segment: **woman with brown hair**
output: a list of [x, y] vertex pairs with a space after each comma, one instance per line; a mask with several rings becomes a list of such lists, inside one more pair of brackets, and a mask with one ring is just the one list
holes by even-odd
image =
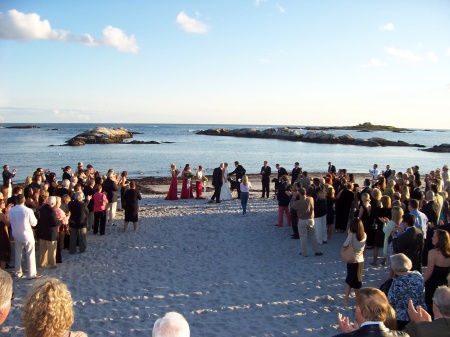
[[347, 305], [349, 296], [352, 288], [355, 292], [355, 296], [357, 296], [359, 290], [362, 286], [362, 275], [364, 267], [364, 258], [363, 253], [366, 240], [367, 237], [362, 223], [360, 219], [356, 218], [351, 221], [350, 226], [348, 230], [348, 236], [346, 240], [343, 245], [344, 248], [351, 245], [354, 251], [354, 262], [347, 263], [347, 268], [346, 287], [345, 296], [343, 302], [345, 306]]
[[425, 285], [425, 301], [428, 313], [433, 317], [432, 306], [432, 300], [434, 293], [438, 286], [444, 285], [448, 285], [447, 277], [448, 277], [450, 270], [450, 238], [448, 232], [437, 228], [434, 232], [432, 239], [432, 243], [435, 248], [429, 251], [427, 269], [424, 275]]
[[74, 322], [74, 314], [72, 297], [66, 285], [56, 278], [50, 278], [35, 283], [30, 291], [27, 295], [23, 304], [23, 310], [21, 318], [25, 328], [25, 337], [88, 337], [84, 332], [71, 332], [70, 329]]
[[[391, 198], [385, 194], [381, 198], [381, 208], [378, 207], [373, 209], [373, 215], [374, 225], [376, 226], [374, 243], [373, 260], [372, 266], [377, 266], [377, 261], [379, 253], [380, 248], [383, 249], [385, 236], [383, 229], [384, 227], [384, 222], [379, 219], [384, 218], [391, 219]], [[386, 260], [387, 259], [383, 258], [382, 265], [386, 265]]]

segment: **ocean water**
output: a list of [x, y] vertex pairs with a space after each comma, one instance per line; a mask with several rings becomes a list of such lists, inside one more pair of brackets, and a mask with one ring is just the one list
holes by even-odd
[[[151, 124], [37, 124], [40, 128], [32, 129], [9, 129], [4, 127], [19, 124], [0, 124], [1, 165], [8, 164], [11, 168], [18, 168], [14, 181], [21, 182], [38, 167], [55, 171], [60, 180], [62, 174], [61, 167], [69, 165], [75, 168], [80, 160], [85, 166], [89, 163], [103, 174], [111, 167], [117, 172], [127, 170], [130, 178], [153, 176], [157, 177], [170, 176], [170, 164], [175, 163], [181, 170], [187, 162], [194, 169], [201, 164], [208, 175], [221, 162], [228, 162], [231, 169], [236, 159], [246, 168], [248, 173], [258, 173], [265, 159], [274, 170], [277, 162], [290, 171], [293, 167], [294, 162], [298, 161], [303, 169], [309, 171], [326, 171], [329, 160], [339, 168], [345, 168], [350, 172], [360, 173], [367, 172], [376, 162], [382, 170], [388, 164], [397, 171], [403, 171], [414, 165], [419, 165], [421, 174], [450, 163], [450, 154], [442, 154], [425, 152], [413, 147], [384, 147], [370, 148], [361, 146], [316, 144], [267, 139], [252, 139], [198, 135], [195, 131], [213, 128], [227, 128], [232, 129], [248, 127], [263, 129], [276, 126], [242, 125]], [[133, 132], [140, 132], [132, 139], [145, 141], [174, 142], [169, 144], [126, 144], [88, 145], [76, 147], [62, 146], [65, 141], [82, 132], [97, 126], [114, 127], [123, 127]], [[378, 131], [361, 133], [354, 131], [332, 130], [336, 135], [349, 134], [357, 138], [381, 137], [391, 140], [399, 140], [431, 146], [450, 142], [450, 130], [416, 130], [405, 133], [398, 133]]]

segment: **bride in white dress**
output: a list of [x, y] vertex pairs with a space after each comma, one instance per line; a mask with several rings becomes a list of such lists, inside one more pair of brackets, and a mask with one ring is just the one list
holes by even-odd
[[223, 183], [221, 188], [220, 199], [221, 200], [231, 200], [232, 198], [232, 196], [230, 188], [228, 184], [228, 172], [227, 167], [228, 169], [228, 163], [224, 163], [223, 176]]

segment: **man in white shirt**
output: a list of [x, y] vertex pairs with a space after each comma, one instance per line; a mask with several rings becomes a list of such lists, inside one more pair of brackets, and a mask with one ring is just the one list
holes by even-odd
[[375, 163], [372, 170], [369, 170], [370, 175], [372, 180], [372, 182], [376, 182], [378, 179], [379, 172], [378, 167], [377, 163], [376, 165]]
[[12, 208], [9, 212], [9, 218], [15, 243], [15, 277], [20, 278], [23, 276], [21, 263], [22, 257], [22, 253], [24, 249], [27, 257], [27, 278], [32, 279], [39, 278], [43, 276], [37, 273], [36, 269], [35, 246], [35, 240], [33, 234], [32, 227], [37, 226], [37, 220], [32, 210], [24, 205], [25, 201], [25, 197], [21, 194], [17, 196], [17, 205]]

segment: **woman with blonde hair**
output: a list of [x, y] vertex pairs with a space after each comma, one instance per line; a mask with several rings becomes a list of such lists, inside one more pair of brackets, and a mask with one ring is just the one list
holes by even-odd
[[170, 165], [171, 169], [171, 182], [168, 193], [165, 199], [166, 200], [178, 200], [177, 192], [178, 188], [177, 186], [178, 180], [178, 176], [179, 172], [176, 168], [176, 164], [172, 164]]
[[243, 211], [243, 215], [245, 215], [246, 214], [247, 204], [249, 197], [249, 191], [252, 187], [251, 183], [250, 183], [247, 175], [244, 175], [242, 178], [242, 182], [240, 183], [241, 199], [241, 204]]
[[393, 246], [392, 242], [393, 238], [397, 235], [397, 230], [400, 225], [404, 213], [403, 209], [399, 206], [394, 206], [391, 210], [391, 220], [386, 217], [382, 217], [378, 219], [384, 223], [383, 231], [385, 235], [384, 242], [383, 250], [383, 254], [386, 258], [387, 265], [389, 269], [389, 279], [393, 279], [395, 275], [392, 269], [390, 268], [391, 266], [390, 256], [394, 254]]
[[23, 305], [23, 310], [21, 318], [25, 328], [25, 337], [83, 337], [88, 336], [83, 332], [71, 332], [70, 329], [74, 322], [74, 315], [72, 297], [66, 285], [56, 278], [50, 278], [35, 283], [25, 299]]
[[371, 218], [371, 212], [372, 210], [371, 201], [370, 197], [368, 193], [362, 193], [361, 196], [361, 200], [360, 205], [359, 214], [358, 218], [362, 221], [364, 230], [367, 236], [373, 231], [372, 224], [370, 220]]

